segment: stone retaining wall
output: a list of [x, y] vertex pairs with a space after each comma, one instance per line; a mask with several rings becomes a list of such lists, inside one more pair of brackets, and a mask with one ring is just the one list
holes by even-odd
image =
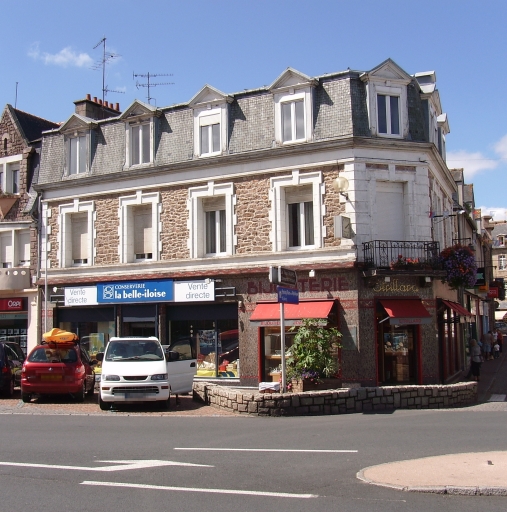
[[477, 382], [470, 382], [445, 385], [367, 387], [363, 388], [344, 388], [333, 390], [293, 393], [262, 394], [233, 389], [205, 382], [194, 382], [194, 398], [212, 406], [229, 410], [241, 414], [250, 414], [260, 416], [294, 416], [340, 414], [398, 409], [431, 409], [460, 407], [476, 404], [478, 400]]

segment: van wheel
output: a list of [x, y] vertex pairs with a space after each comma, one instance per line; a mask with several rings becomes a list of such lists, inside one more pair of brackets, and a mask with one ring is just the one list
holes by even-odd
[[31, 400], [31, 395], [27, 393], [22, 393], [21, 396], [22, 401], [25, 403], [29, 403]]
[[81, 390], [77, 393], [76, 392], [75, 397], [76, 401], [80, 403], [84, 401], [86, 393], [86, 380], [84, 380], [82, 386]]
[[99, 391], [98, 400], [99, 406], [101, 410], [109, 410], [110, 408], [110, 404], [105, 402], [101, 399], [100, 393]]

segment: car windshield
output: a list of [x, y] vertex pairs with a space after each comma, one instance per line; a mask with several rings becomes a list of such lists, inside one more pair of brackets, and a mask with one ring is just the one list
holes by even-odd
[[51, 348], [43, 346], [37, 348], [32, 352], [28, 358], [29, 362], [45, 362], [56, 363], [54, 362], [72, 363], [77, 362], [77, 354], [74, 348]]
[[163, 360], [164, 356], [160, 345], [158, 342], [149, 340], [120, 340], [118, 341], [111, 341], [107, 348], [105, 358], [108, 361], [118, 361], [122, 360], [141, 361]]

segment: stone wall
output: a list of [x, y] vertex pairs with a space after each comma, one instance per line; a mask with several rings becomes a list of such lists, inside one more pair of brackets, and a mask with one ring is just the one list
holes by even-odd
[[477, 383], [469, 382], [446, 385], [408, 386], [395, 386], [360, 388], [345, 388], [333, 390], [300, 393], [266, 394], [247, 392], [241, 390], [228, 388], [204, 382], [194, 382], [194, 398], [212, 406], [229, 410], [241, 414], [250, 414], [260, 416], [290, 416], [327, 415], [381, 411], [399, 409], [435, 409], [461, 407], [478, 403]]

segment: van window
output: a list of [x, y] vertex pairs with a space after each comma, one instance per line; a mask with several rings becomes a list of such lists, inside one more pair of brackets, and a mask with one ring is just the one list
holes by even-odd
[[110, 342], [108, 345], [105, 356], [105, 361], [119, 361], [123, 360], [134, 361], [154, 361], [163, 360], [164, 356], [160, 344], [155, 341], [149, 340], [116, 340]]

